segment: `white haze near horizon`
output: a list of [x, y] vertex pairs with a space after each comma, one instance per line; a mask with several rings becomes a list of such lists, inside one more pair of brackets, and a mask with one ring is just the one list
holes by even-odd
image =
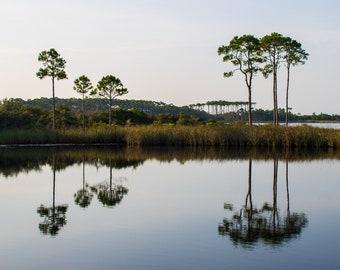
[[[111, 0], [61, 0], [57, 1], [43, 0], [0, 0], [0, 22], [2, 26], [0, 48], [0, 99], [15, 97], [27, 99], [51, 96], [51, 83], [49, 79], [39, 80], [35, 74], [41, 65], [37, 60], [38, 54], [43, 50], [55, 48], [67, 62], [66, 69], [69, 79], [56, 82], [56, 97], [79, 97], [72, 89], [74, 79], [84, 74], [90, 77], [94, 85], [105, 75], [111, 74], [120, 78], [129, 93], [121, 98], [161, 101], [178, 105], [185, 105], [213, 100], [247, 101], [247, 92], [243, 77], [239, 74], [231, 78], [223, 78], [223, 72], [233, 69], [230, 64], [222, 62], [222, 57], [217, 55], [217, 48], [228, 43], [235, 35], [252, 34], [260, 38], [275, 31], [302, 42], [303, 48], [311, 55], [305, 65], [292, 68], [290, 102], [293, 112], [307, 114], [323, 112], [333, 114], [340, 114], [338, 103], [340, 91], [337, 81], [339, 72], [338, 64], [340, 60], [340, 1], [334, 0], [312, 1], [271, 1], [187, 0], [175, 1], [157, 0], [129, 0], [125, 1]], [[272, 109], [271, 77], [266, 80], [259, 74], [253, 81], [253, 100], [256, 108]], [[284, 108], [285, 70], [282, 66], [279, 75], [279, 106]]]

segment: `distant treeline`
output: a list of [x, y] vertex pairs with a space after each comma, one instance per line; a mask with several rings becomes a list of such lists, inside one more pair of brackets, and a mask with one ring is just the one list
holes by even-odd
[[[138, 124], [149, 124], [153, 123], [166, 124], [170, 124], [193, 125], [209, 121], [221, 121], [230, 122], [247, 120], [247, 112], [242, 109], [236, 112], [230, 112], [218, 115], [212, 115], [204, 111], [195, 109], [188, 106], [178, 106], [161, 102], [141, 100], [124, 100], [116, 99], [112, 113], [112, 118], [115, 124], [123, 125]], [[25, 100], [18, 98], [14, 99], [7, 99], [0, 101], [0, 128], [47, 128], [51, 126], [52, 112], [52, 98], [41, 98]], [[80, 127], [82, 124], [82, 100], [77, 98], [68, 98], [64, 99], [56, 98], [56, 115], [57, 127], [61, 128]], [[85, 105], [85, 109], [86, 113], [85, 118], [87, 127], [108, 122], [108, 105], [106, 101], [102, 99], [91, 98], [86, 100]], [[317, 114], [307, 115], [298, 115], [290, 113], [289, 115], [290, 121], [296, 122], [319, 121], [340, 121], [340, 115]], [[253, 120], [259, 122], [271, 122], [273, 118], [273, 110], [267, 110], [257, 109], [253, 111]], [[285, 109], [279, 109], [279, 120], [283, 122], [285, 119]]]
[[[209, 119], [211, 115], [203, 111], [199, 111], [189, 107], [190, 106], [184, 106], [180, 107], [172, 104], [167, 104], [163, 102], [152, 101], [142, 100], [134, 100], [114, 99], [114, 107], [128, 110], [134, 108], [144, 112], [152, 116], [155, 116], [161, 114], [170, 114], [175, 116], [182, 112], [188, 115], [192, 115], [199, 118], [205, 119]], [[107, 100], [100, 98], [89, 98], [85, 100], [84, 106], [86, 111], [104, 111], [108, 110], [108, 104]], [[82, 108], [82, 100], [79, 98], [56, 98], [56, 104], [62, 104], [76, 112], [80, 112]], [[20, 99], [16, 99], [21, 103], [26, 104], [31, 106], [35, 106], [50, 110], [52, 109], [52, 98], [40, 98], [36, 99], [30, 99], [26, 101]]]

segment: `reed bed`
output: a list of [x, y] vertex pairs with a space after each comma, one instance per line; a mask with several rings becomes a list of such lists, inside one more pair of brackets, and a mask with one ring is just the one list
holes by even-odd
[[93, 128], [85, 130], [80, 129], [60, 130], [55, 131], [45, 130], [6, 130], [0, 131], [0, 144], [4, 145], [21, 144], [105, 144], [137, 146], [214, 146], [243, 148], [250, 147], [259, 147], [271, 149], [280, 148], [304, 148], [308, 149], [317, 148], [340, 148], [340, 131], [335, 129], [311, 127], [307, 125], [292, 127], [286, 127], [282, 126], [274, 127], [270, 125], [258, 126], [254, 126], [250, 129], [243, 124], [235, 124], [225, 125], [217, 124], [215, 125], [181, 126], [177, 125], [160, 125], [130, 126], [122, 127], [120, 126]]
[[81, 144], [126, 144], [125, 139], [125, 132], [123, 127], [116, 126], [111, 128], [106, 127], [86, 129], [87, 130], [79, 129], [51, 130], [34, 130], [28, 129], [18, 130], [4, 130], [0, 131], [0, 145], [42, 145], [46, 144], [50, 145], [57, 144], [72, 144], [76, 145]]
[[286, 127], [282, 126], [274, 127], [272, 125], [256, 126], [250, 129], [247, 126], [239, 124], [232, 124], [230, 125], [188, 126], [144, 126], [128, 127], [126, 130], [126, 143], [129, 145], [176, 145], [199, 146], [215, 146], [238, 147], [255, 147], [278, 148], [335, 148], [340, 147], [340, 131], [335, 129], [329, 129], [313, 127], [307, 125], [292, 127]]

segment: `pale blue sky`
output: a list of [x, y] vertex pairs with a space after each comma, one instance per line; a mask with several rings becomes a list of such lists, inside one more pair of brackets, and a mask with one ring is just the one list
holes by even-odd
[[[278, 32], [299, 41], [310, 55], [309, 59], [304, 66], [299, 66], [292, 69], [290, 104], [295, 113], [327, 112], [340, 114], [340, 88], [338, 84], [340, 55], [340, 0], [305, 1], [247, 0], [242, 1], [216, 0], [175, 0], [171, 1], [159, 0], [94, 0], [61, 0], [57, 1], [43, 0], [0, 0], [0, 23], [1, 27], [0, 52], [0, 99], [14, 97], [31, 98], [51, 96], [51, 83], [49, 79], [39, 80], [35, 75], [41, 64], [36, 60], [40, 51], [54, 47], [67, 62], [66, 71], [70, 79], [56, 82], [56, 95], [60, 97], [78, 97], [72, 88], [74, 79], [83, 74], [88, 75], [95, 85], [102, 76], [110, 74], [119, 77], [130, 93], [121, 98], [162, 101], [179, 105], [184, 105], [212, 100], [225, 100], [232, 101], [247, 100], [247, 91], [243, 78], [239, 75], [229, 78], [223, 78], [223, 73], [232, 67], [228, 64], [222, 62], [221, 57], [217, 55], [217, 47], [226, 44], [236, 35], [251, 34], [261, 37], [272, 32]], [[266, 80], [259, 74], [254, 81], [253, 98], [257, 108], [272, 109], [271, 85], [271, 78]], [[280, 71], [279, 98], [279, 106], [284, 108], [284, 89], [285, 71], [283, 66]]]

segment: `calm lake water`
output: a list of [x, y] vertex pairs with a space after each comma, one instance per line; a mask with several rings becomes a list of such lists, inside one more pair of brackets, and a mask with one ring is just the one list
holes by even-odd
[[0, 236], [0, 269], [215, 269], [340, 269], [340, 217], [340, 153], [330, 152], [275, 153], [251, 150], [247, 151], [212, 149], [118, 149], [108, 147], [87, 149], [77, 148], [0, 148], [0, 211], [1, 215]]

